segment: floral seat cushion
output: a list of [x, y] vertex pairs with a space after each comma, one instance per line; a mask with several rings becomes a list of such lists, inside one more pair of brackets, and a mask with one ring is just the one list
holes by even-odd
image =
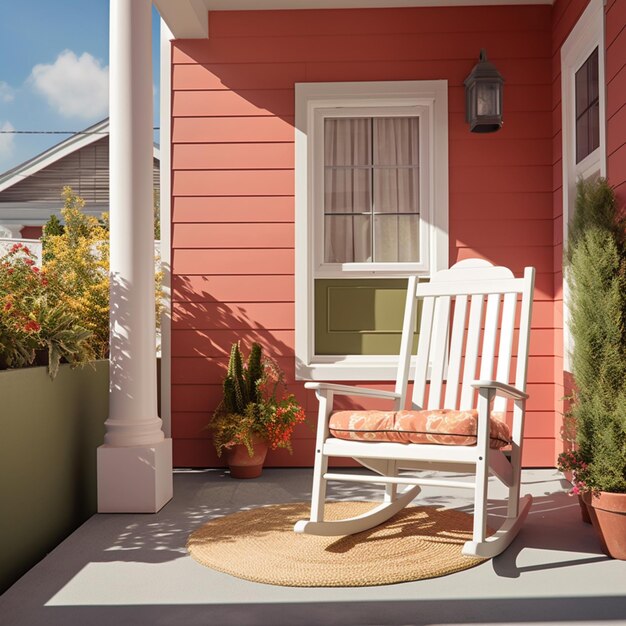
[[[337, 438], [361, 441], [453, 445], [471, 446], [476, 444], [476, 437], [478, 414], [477, 410], [443, 410], [375, 411], [351, 410], [337, 411], [331, 415], [329, 425], [331, 434]], [[493, 412], [490, 418], [490, 447], [496, 449], [510, 445], [510, 430], [504, 419], [503, 414]]]

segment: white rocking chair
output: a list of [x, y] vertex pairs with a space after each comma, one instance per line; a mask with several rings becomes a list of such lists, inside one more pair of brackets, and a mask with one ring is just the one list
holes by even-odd
[[[409, 278], [397, 379], [394, 392], [318, 382], [306, 383], [305, 387], [315, 390], [319, 403], [319, 411], [310, 520], [299, 521], [294, 528], [296, 532], [316, 535], [335, 536], [354, 534], [381, 524], [409, 504], [418, 495], [421, 485], [473, 488], [475, 492], [472, 540], [464, 543], [463, 554], [490, 558], [502, 552], [515, 537], [528, 513], [532, 500], [530, 495], [520, 498], [520, 481], [530, 324], [534, 283], [534, 268], [526, 267], [523, 278], [515, 278], [508, 268], [494, 266], [483, 260], [469, 259], [433, 275], [430, 281], [419, 284], [416, 277]], [[335, 396], [356, 396], [387, 399], [393, 402], [392, 411], [400, 411], [405, 407], [418, 298], [423, 298], [411, 407], [412, 411], [446, 409], [465, 411], [476, 409], [473, 437], [456, 436], [466, 445], [450, 445], [356, 440], [360, 433], [352, 431], [347, 439], [331, 436], [329, 425]], [[358, 517], [334, 521], [324, 521], [326, 483], [330, 480], [371, 483], [385, 485], [384, 501], [377, 507]], [[487, 511], [488, 477], [494, 474], [508, 489], [507, 518], [495, 533], [487, 537]], [[505, 415], [509, 399], [513, 401], [513, 419], [510, 434], [510, 458], [501, 451], [490, 446], [494, 418]], [[328, 457], [351, 457], [376, 475], [328, 472]], [[400, 470], [471, 472], [476, 478], [470, 483], [444, 477], [437, 479], [401, 474]], [[519, 327], [516, 355], [515, 386], [508, 384], [516, 319]], [[409, 485], [405, 491], [398, 493], [398, 485]], [[418, 433], [433, 442], [430, 433]], [[520, 314], [515, 318], [519, 299]], [[425, 402], [428, 381], [428, 398]]]

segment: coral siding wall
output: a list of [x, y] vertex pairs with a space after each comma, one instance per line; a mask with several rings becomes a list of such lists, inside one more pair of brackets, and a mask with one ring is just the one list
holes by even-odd
[[626, 3], [622, 0], [609, 0], [605, 8], [606, 20], [605, 42], [606, 48], [607, 117], [607, 173], [611, 184], [615, 186], [617, 196], [622, 206], [626, 206]]
[[553, 141], [553, 181], [554, 186], [553, 203], [554, 228], [553, 232], [554, 250], [554, 370], [555, 387], [554, 404], [556, 408], [554, 427], [555, 444], [557, 453], [563, 450], [563, 423], [562, 416], [566, 409], [563, 398], [571, 393], [572, 387], [571, 375], [563, 371], [563, 277], [562, 266], [563, 244], [562, 143], [561, 75], [561, 48], [588, 4], [588, 0], [556, 0], [552, 14], [552, 71]]
[[[553, 117], [554, 111], [550, 6], [487, 7], [247, 12], [212, 12], [210, 40], [176, 41], [173, 45], [173, 262], [172, 403], [175, 464], [179, 466], [221, 465], [214, 455], [204, 427], [220, 396], [220, 381], [232, 340], [261, 341], [283, 366], [295, 392], [312, 418], [316, 410], [315, 398], [294, 381], [294, 82], [321, 81], [448, 79], [449, 85], [450, 262], [477, 255], [511, 267], [519, 276], [525, 265], [535, 265], [538, 272], [529, 375], [529, 400], [524, 462], [529, 466], [553, 465], [555, 452], [554, 315]], [[501, 132], [484, 136], [470, 134], [464, 120], [464, 94], [462, 83], [475, 62], [483, 46], [506, 79], [504, 100], [505, 124]], [[303, 426], [295, 434], [293, 457], [282, 451], [269, 454], [270, 465], [309, 465], [313, 458], [313, 429]]]

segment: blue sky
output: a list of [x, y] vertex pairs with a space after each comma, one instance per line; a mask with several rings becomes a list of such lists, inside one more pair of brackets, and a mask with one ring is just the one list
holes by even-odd
[[[23, 0], [19, 2], [2, 2], [0, 6], [0, 130], [65, 130], [79, 131], [107, 116], [108, 42], [109, 0]], [[0, 133], [0, 173], [32, 157], [67, 137], [69, 135], [20, 135]], [[158, 120], [159, 61], [159, 23], [157, 11], [153, 9], [153, 80], [155, 87], [155, 120]]]

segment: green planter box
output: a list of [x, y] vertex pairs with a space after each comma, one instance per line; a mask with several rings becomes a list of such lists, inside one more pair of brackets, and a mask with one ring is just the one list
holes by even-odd
[[66, 365], [62, 366], [56, 379], [51, 382], [44, 367], [0, 372], [0, 501], [2, 509], [0, 516], [0, 594], [96, 511], [96, 448], [103, 443], [104, 425], [108, 412], [108, 361], [97, 361], [94, 369], [88, 366], [72, 370]]

